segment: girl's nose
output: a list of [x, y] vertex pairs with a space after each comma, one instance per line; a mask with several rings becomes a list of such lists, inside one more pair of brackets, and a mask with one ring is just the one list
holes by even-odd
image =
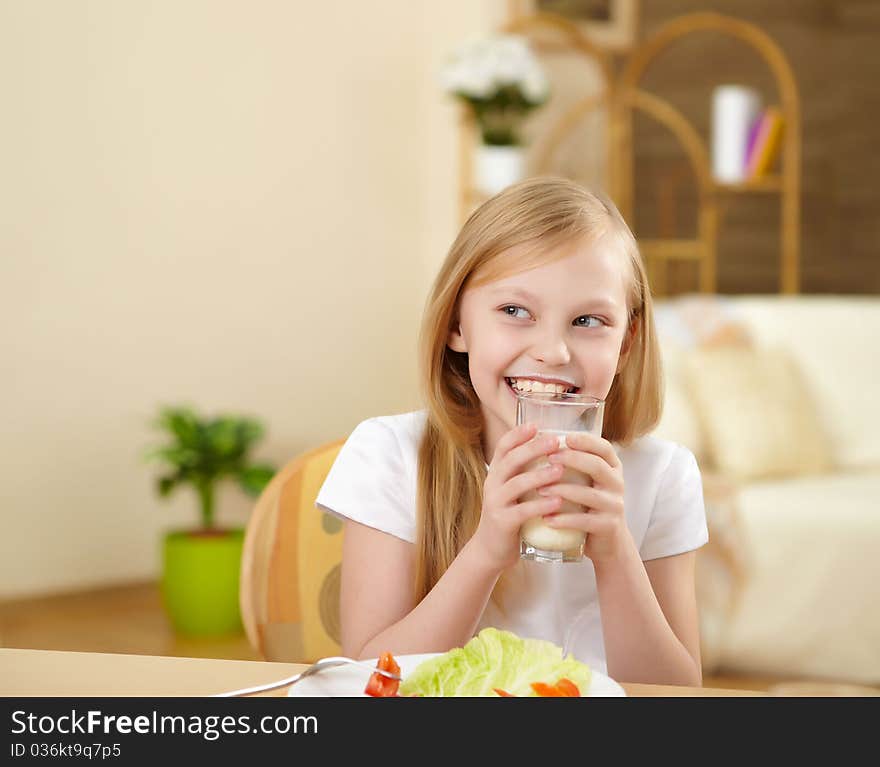
[[534, 358], [538, 361], [548, 365], [565, 365], [569, 363], [571, 359], [570, 351], [564, 339], [558, 336], [548, 336], [543, 339], [533, 347], [532, 354]]

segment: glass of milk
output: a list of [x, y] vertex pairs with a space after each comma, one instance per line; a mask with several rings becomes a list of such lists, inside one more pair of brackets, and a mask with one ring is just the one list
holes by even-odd
[[[564, 393], [535, 392], [517, 394], [516, 424], [535, 423], [538, 429], [535, 439], [551, 434], [557, 436], [561, 447], [565, 446], [565, 435], [575, 432], [589, 432], [601, 437], [604, 408], [604, 401], [585, 395]], [[578, 562], [584, 559], [583, 548], [586, 534], [580, 530], [555, 528], [546, 524], [540, 516], [526, 522], [521, 529], [520, 558], [543, 562]], [[577, 470], [565, 467], [559, 483], [590, 484], [589, 478]], [[564, 498], [558, 513], [584, 511], [584, 507]], [[540, 457], [529, 466], [528, 471], [548, 464], [547, 457]], [[529, 500], [540, 498], [536, 491], [532, 491], [520, 500]]]

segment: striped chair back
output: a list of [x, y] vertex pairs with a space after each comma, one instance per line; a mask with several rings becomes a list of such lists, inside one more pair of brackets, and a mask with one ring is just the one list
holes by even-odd
[[258, 499], [246, 528], [240, 578], [240, 601], [242, 618], [250, 643], [266, 660], [286, 662], [310, 662], [320, 657], [340, 654], [339, 594], [342, 550], [342, 522], [316, 509], [314, 502], [318, 492], [344, 441], [338, 440], [293, 458], [273, 479]]

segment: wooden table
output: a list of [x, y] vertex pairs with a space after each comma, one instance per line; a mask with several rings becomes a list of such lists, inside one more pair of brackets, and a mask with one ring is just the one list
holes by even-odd
[[[268, 683], [291, 675], [304, 668], [302, 664], [92, 653], [0, 648], [0, 696], [117, 697], [180, 696], [198, 697]], [[624, 683], [623, 688], [630, 697], [732, 696], [765, 696], [763, 692], [636, 684]], [[287, 687], [262, 694], [266, 696], [286, 696]]]

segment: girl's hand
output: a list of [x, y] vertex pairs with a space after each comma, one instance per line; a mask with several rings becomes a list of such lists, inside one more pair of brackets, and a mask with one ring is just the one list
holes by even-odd
[[590, 477], [592, 486], [568, 483], [559, 483], [537, 492], [544, 497], [560, 496], [585, 508], [585, 512], [560, 513], [544, 520], [549, 526], [582, 530], [587, 533], [584, 552], [593, 562], [608, 561], [618, 557], [632, 541], [624, 513], [624, 485], [622, 465], [610, 442], [587, 432], [566, 433], [566, 446], [547, 459], [553, 464], [568, 467]]
[[561, 507], [561, 497], [541, 498], [519, 502], [520, 497], [559, 480], [564, 472], [561, 465], [545, 467], [525, 472], [529, 464], [539, 458], [545, 457], [559, 449], [557, 437], [543, 437], [532, 440], [537, 428], [531, 423], [511, 429], [499, 440], [485, 480], [480, 523], [470, 542], [476, 546], [482, 559], [500, 572], [516, 563], [519, 557], [519, 529], [527, 519], [552, 513]]

